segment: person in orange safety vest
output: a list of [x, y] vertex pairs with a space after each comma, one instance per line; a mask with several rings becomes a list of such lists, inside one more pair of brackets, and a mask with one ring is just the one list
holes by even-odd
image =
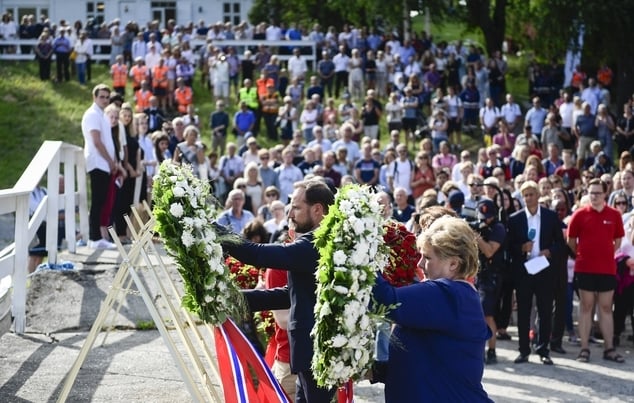
[[193, 104], [193, 92], [191, 87], [186, 86], [183, 78], [179, 77], [177, 80], [177, 87], [174, 93], [176, 104], [177, 102], [179, 114], [186, 114], [188, 105]]
[[116, 62], [111, 67], [111, 74], [113, 81], [113, 90], [122, 96], [125, 97], [125, 90], [127, 78], [128, 70], [127, 66], [124, 62], [123, 55], [117, 55], [115, 60]]

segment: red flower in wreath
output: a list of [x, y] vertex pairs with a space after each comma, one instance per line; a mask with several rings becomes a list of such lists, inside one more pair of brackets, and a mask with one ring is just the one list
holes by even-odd
[[230, 256], [225, 259], [225, 261], [230, 271], [232, 277], [241, 289], [252, 289], [256, 287], [263, 272], [259, 269], [253, 266], [245, 264]]
[[391, 220], [384, 225], [385, 232], [384, 237], [384, 242], [390, 249], [390, 253], [388, 263], [383, 272], [384, 277], [392, 286], [399, 287], [411, 284], [415, 281], [417, 269], [417, 265], [421, 257], [416, 246], [416, 239], [415, 235], [407, 230], [404, 224]]

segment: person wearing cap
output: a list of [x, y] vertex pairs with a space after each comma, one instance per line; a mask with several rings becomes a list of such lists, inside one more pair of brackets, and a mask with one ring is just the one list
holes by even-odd
[[504, 258], [505, 252], [504, 243], [506, 239], [506, 227], [497, 219], [498, 209], [494, 202], [487, 198], [479, 201], [477, 205], [477, 219], [472, 226], [478, 233], [477, 242], [479, 253], [480, 269], [476, 277], [476, 283], [486, 322], [491, 330], [492, 334], [488, 341], [488, 347], [485, 358], [485, 363], [489, 365], [497, 363], [496, 346], [496, 334], [497, 330], [495, 319], [500, 293], [500, 277], [501, 271], [507, 269]]
[[464, 202], [465, 198], [464, 193], [457, 189], [449, 192], [446, 201], [445, 207], [449, 208], [454, 211], [457, 215], [461, 215]]

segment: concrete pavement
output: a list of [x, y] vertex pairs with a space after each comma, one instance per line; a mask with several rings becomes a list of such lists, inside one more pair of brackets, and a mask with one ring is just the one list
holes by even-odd
[[[118, 253], [110, 251], [95, 251], [82, 248], [76, 255], [62, 254], [59, 259], [74, 261], [77, 269], [71, 272], [45, 271], [32, 276], [27, 308], [27, 333], [23, 335], [5, 334], [0, 340], [0, 402], [55, 402], [61, 392], [66, 374], [72, 366], [106, 295], [109, 291], [120, 262]], [[79, 373], [68, 400], [74, 402], [180, 402], [193, 401], [161, 335], [157, 330], [140, 330], [151, 318], [140, 297], [133, 293], [127, 295], [121, 311], [114, 321], [116, 329], [110, 332], [106, 344], [100, 347], [101, 334]], [[537, 356], [530, 356], [531, 363], [518, 365], [511, 362], [517, 354], [516, 330], [511, 327], [512, 341], [500, 341], [497, 349], [499, 364], [485, 368], [484, 385], [493, 400], [500, 402], [625, 402], [634, 400], [634, 356], [631, 342], [623, 341], [619, 351], [626, 359], [625, 365], [602, 361], [602, 345], [592, 346], [591, 363], [584, 364], [574, 361], [579, 347], [565, 342], [566, 355], [552, 354], [555, 366], [541, 365]], [[355, 386], [355, 402], [360, 403], [383, 402], [382, 385], [371, 385], [366, 380]], [[213, 345], [210, 335], [204, 338]]]

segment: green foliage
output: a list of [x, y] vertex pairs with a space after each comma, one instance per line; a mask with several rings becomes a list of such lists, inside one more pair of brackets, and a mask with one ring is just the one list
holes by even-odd
[[137, 330], [154, 330], [156, 329], [156, 325], [155, 324], [152, 320], [146, 321], [145, 321], [142, 320], [137, 322], [136, 327]]

